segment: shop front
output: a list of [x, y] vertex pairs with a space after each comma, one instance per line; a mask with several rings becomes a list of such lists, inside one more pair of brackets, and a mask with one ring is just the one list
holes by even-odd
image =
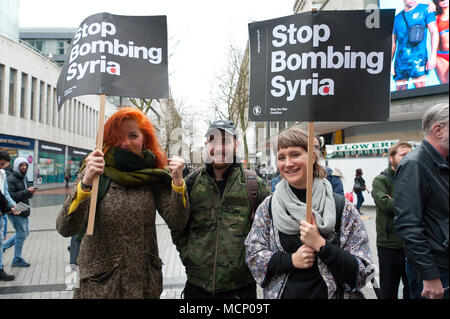
[[[333, 169], [339, 169], [343, 176], [342, 180], [345, 193], [352, 192], [356, 169], [360, 168], [363, 172], [363, 177], [369, 190], [371, 191], [373, 179], [389, 166], [389, 162], [388, 155], [389, 149], [400, 140], [387, 140], [383, 141], [365, 142], [348, 144], [326, 145], [326, 162], [327, 166]], [[365, 199], [363, 206], [374, 206], [375, 204], [372, 197], [368, 192], [363, 192]], [[409, 141], [414, 150], [421, 143], [413, 141]], [[356, 204], [356, 195], [355, 202]]]
[[11, 158], [10, 167], [13, 168], [13, 164], [15, 159], [19, 157], [25, 158], [28, 162], [29, 166], [27, 173], [28, 180], [32, 183], [34, 180], [33, 175], [34, 169], [35, 157], [34, 148], [35, 144], [34, 140], [21, 137], [0, 134], [0, 150], [5, 150], [10, 154]]
[[37, 184], [55, 183], [64, 183], [65, 159], [65, 146], [63, 145], [48, 142], [39, 140], [38, 156], [38, 160], [36, 174]]
[[80, 168], [83, 161], [91, 151], [89, 150], [81, 149], [72, 147], [68, 147], [68, 161], [67, 168], [70, 175], [70, 180], [68, 181], [72, 182], [76, 179], [79, 168]]

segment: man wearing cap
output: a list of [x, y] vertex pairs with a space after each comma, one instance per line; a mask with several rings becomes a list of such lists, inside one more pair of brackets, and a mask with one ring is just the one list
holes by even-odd
[[[256, 284], [245, 262], [245, 249], [244, 242], [251, 226], [253, 217], [246, 181], [250, 177], [237, 158], [236, 153], [239, 144], [237, 130], [232, 122], [222, 120], [213, 122], [206, 133], [206, 165], [188, 176], [186, 182], [190, 203], [190, 217], [187, 227], [181, 232], [172, 232], [172, 238], [180, 253], [180, 257], [186, 269], [187, 280], [184, 292], [184, 299], [256, 299]], [[269, 194], [269, 190], [264, 182], [255, 175], [251, 177], [257, 179], [257, 187], [256, 202], [258, 206]]]

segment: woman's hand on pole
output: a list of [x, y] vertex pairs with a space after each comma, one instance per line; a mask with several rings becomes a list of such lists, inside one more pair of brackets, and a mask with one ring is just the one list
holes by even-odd
[[95, 176], [103, 174], [104, 166], [105, 166], [104, 155], [100, 150], [96, 149], [91, 153], [90, 153], [86, 159], [86, 163], [85, 174], [82, 181], [83, 183], [84, 184], [88, 186], [92, 186]]
[[305, 245], [302, 245], [296, 252], [292, 254], [292, 262], [294, 267], [300, 269], [306, 269], [312, 267], [314, 263], [315, 258], [315, 254], [314, 249], [311, 248]]
[[311, 224], [304, 220], [301, 220], [299, 230], [300, 228], [300, 239], [306, 246], [311, 247], [314, 251], [318, 252], [322, 246], [326, 245], [325, 239], [321, 236], [313, 217], [312, 222], [312, 224]]

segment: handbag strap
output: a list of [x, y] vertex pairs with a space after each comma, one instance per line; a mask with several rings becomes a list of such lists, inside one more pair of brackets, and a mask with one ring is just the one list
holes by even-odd
[[409, 26], [406, 19], [404, 9], [402, 12], [402, 16], [404, 20], [407, 27], [408, 30], [409, 28]]

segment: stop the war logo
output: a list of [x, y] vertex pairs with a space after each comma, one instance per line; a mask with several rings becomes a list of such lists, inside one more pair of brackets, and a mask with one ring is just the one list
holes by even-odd
[[165, 16], [120, 16], [102, 13], [88, 17], [83, 21], [76, 32], [72, 41], [68, 58], [65, 63], [58, 82], [57, 90], [59, 107], [68, 99], [76, 96], [88, 94], [106, 94], [118, 96], [149, 98], [168, 98], [167, 45], [167, 25]]
[[[386, 120], [389, 115], [390, 96], [389, 83], [391, 48], [391, 35], [394, 15], [392, 10], [380, 10], [380, 25], [376, 27], [368, 27], [365, 22], [369, 13], [360, 11], [323, 11], [319, 13], [304, 13], [277, 19], [249, 24], [250, 48], [250, 98], [249, 119], [256, 121], [353, 121], [357, 120], [372, 121]], [[262, 110], [258, 114], [253, 111], [256, 105]]]

